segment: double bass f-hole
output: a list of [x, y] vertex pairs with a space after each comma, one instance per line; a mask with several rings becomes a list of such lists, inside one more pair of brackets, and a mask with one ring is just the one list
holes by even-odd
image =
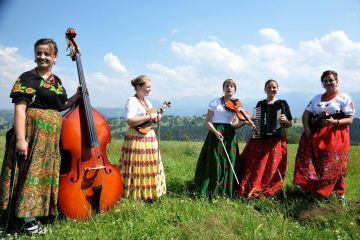
[[122, 178], [118, 166], [109, 163], [106, 153], [106, 145], [110, 142], [111, 138], [110, 127], [106, 120], [96, 109], [91, 106], [81, 61], [79, 48], [75, 40], [76, 33], [73, 28], [69, 28], [66, 33], [69, 55], [76, 63], [82, 98], [78, 101], [77, 105], [63, 116], [63, 123], [61, 137], [62, 159], [63, 170], [60, 174], [59, 185], [59, 206], [64, 215], [73, 219], [84, 219], [90, 217], [93, 213], [104, 212], [110, 209], [120, 200], [122, 193]]

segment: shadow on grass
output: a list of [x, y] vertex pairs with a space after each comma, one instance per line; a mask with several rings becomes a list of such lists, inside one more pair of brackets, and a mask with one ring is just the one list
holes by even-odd
[[167, 181], [167, 189], [169, 193], [169, 195], [173, 195], [179, 197], [179, 196], [182, 197], [186, 196], [189, 197], [194, 197], [196, 194], [196, 188], [194, 183], [192, 180], [184, 181], [183, 179], [177, 178], [172, 178]]

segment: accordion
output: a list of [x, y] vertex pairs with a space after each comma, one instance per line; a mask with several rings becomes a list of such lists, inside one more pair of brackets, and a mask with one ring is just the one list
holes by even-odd
[[282, 126], [279, 120], [281, 115], [285, 113], [285, 110], [282, 104], [278, 105], [279, 104], [260, 104], [259, 107], [254, 108], [253, 119], [254, 117], [254, 124], [256, 127], [257, 131], [253, 131], [252, 138], [256, 138], [277, 137], [281, 137], [285, 134]]

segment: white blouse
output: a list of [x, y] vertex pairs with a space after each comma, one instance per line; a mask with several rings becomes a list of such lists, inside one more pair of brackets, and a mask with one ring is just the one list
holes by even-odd
[[348, 94], [342, 93], [340, 94], [334, 98], [328, 101], [321, 101], [321, 98], [322, 94], [320, 94], [314, 97], [306, 108], [305, 110], [309, 111], [315, 114], [320, 114], [324, 112], [331, 114], [342, 112], [347, 116], [353, 116], [355, 113], [355, 105], [352, 101], [350, 96]]
[[221, 98], [214, 98], [209, 104], [209, 105], [208, 109], [213, 112], [213, 116], [211, 120], [212, 123], [216, 123], [231, 124], [235, 114], [236, 113], [228, 110], [224, 107], [224, 103], [221, 100]]
[[[138, 116], [142, 116], [146, 115], [147, 112], [146, 109], [135, 96], [133, 96], [128, 99], [125, 106], [126, 116], [126, 120], [128, 120], [130, 118]], [[146, 99], [145, 100], [149, 108], [152, 108], [152, 105], [150, 101]]]

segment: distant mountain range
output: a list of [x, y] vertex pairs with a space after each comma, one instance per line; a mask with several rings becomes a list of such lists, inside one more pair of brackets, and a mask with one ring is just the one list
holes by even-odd
[[[209, 102], [216, 97], [212, 96], [202, 96], [200, 97], [187, 97], [180, 99], [170, 99], [171, 103], [171, 108], [165, 113], [168, 115], [191, 116], [189, 115], [201, 115], [206, 114]], [[304, 110], [307, 105], [313, 96], [317, 94], [307, 94], [294, 92], [287, 94], [279, 94], [277, 99], [283, 99], [287, 101], [290, 107], [293, 117], [301, 117]], [[125, 110], [122, 108], [96, 107], [97, 110], [101, 112], [104, 116], [108, 118], [119, 117], [125, 117]], [[243, 105], [245, 110], [252, 112], [252, 110], [260, 99], [253, 99], [241, 98]], [[355, 103], [357, 108], [356, 117], [360, 119], [360, 93], [349, 93]], [[155, 100], [150, 98], [153, 106], [157, 108], [161, 106], [162, 102]], [[3, 115], [7, 115], [13, 111], [11, 110], [1, 110], [0, 118]]]
[[[166, 114], [171, 115], [189, 116], [190, 115], [201, 115], [206, 114], [209, 102], [216, 97], [212, 96], [202, 96], [200, 97], [187, 97], [180, 99], [175, 99], [171, 100], [171, 107]], [[286, 100], [290, 107], [293, 117], [301, 117], [305, 108], [309, 102], [316, 94], [307, 94], [294, 92], [287, 94], [279, 94], [277, 98]], [[125, 110], [121, 108], [110, 108], [98, 107], [97, 110], [107, 117], [119, 117], [125, 115]], [[240, 99], [244, 107], [247, 111], [252, 112], [252, 110], [260, 99]], [[360, 118], [360, 93], [351, 93], [350, 95], [355, 103], [357, 108], [356, 117]], [[161, 106], [162, 102], [150, 99], [154, 107], [158, 107]]]

